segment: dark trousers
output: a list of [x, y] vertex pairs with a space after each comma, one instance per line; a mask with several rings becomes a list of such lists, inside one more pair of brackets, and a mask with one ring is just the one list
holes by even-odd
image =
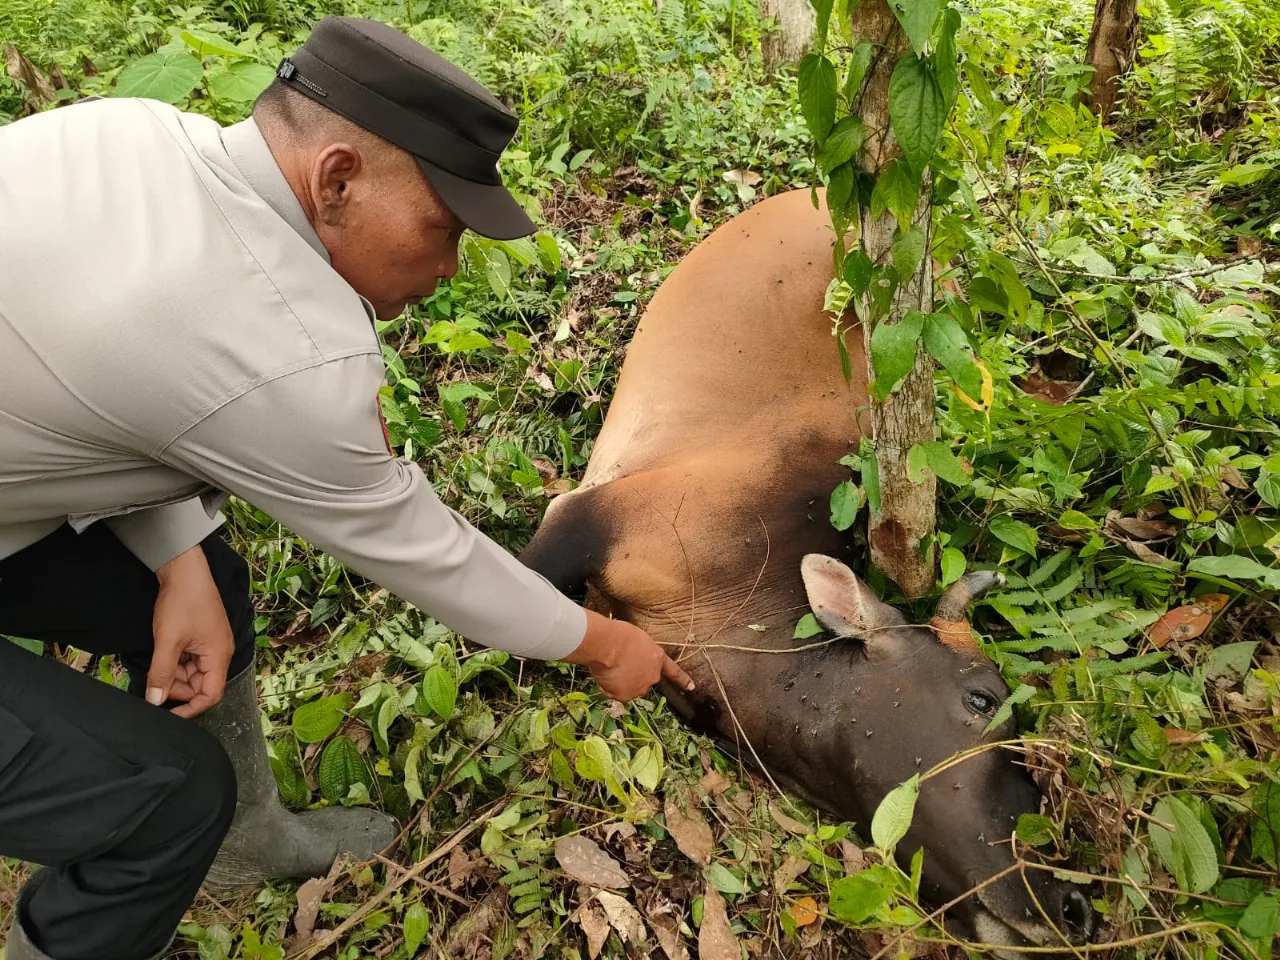
[[[228, 756], [206, 731], [140, 699], [0, 638], [0, 854], [43, 865], [24, 892], [19, 920], [37, 947], [56, 960], [141, 960], [162, 950], [195, 896], [231, 822], [235, 804], [235, 778]], [[150, 659], [157, 578], [104, 527], [96, 524], [78, 536], [67, 526], [0, 563], [0, 634], [119, 655], [141, 690]], [[252, 665], [254, 632], [246, 563], [215, 534], [201, 544], [229, 615], [237, 646], [230, 677]]]

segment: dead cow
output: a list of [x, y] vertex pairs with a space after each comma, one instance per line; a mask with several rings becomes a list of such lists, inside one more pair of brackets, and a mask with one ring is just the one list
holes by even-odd
[[[718, 229], [670, 275], [652, 301], [629, 348], [618, 388], [580, 488], [553, 501], [543, 525], [521, 558], [565, 591], [588, 590], [592, 603], [651, 632], [696, 680], [699, 689], [690, 696], [667, 685], [662, 691], [684, 720], [733, 747], [818, 806], [865, 828], [888, 790], [955, 754], [1014, 733], [1009, 723], [984, 737], [983, 729], [1008, 692], [997, 670], [978, 650], [963, 620], [968, 602], [997, 579], [987, 572], [968, 576], [939, 600], [934, 630], [910, 625], [835, 558], [850, 559], [851, 540], [831, 527], [827, 506], [832, 489], [849, 474], [837, 461], [856, 448], [867, 394], [860, 331], [846, 335], [856, 377], [846, 385], [822, 300], [831, 274], [833, 239], [826, 211], [814, 210], [807, 190], [767, 199]], [[1009, 867], [1016, 818], [1038, 809], [1038, 791], [1010, 752], [992, 748], [923, 783], [912, 828], [898, 849], [905, 858], [925, 846], [924, 892], [940, 905]], [[952, 911], [952, 923], [984, 943], [1052, 945], [1087, 940], [1095, 921], [1089, 902], [1075, 886], [1030, 869], [987, 886]], [[791, 639], [796, 621], [812, 607], [825, 629], [849, 640], [821, 646]]]

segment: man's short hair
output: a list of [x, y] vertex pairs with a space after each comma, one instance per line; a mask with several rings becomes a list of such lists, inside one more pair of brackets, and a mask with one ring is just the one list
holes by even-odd
[[312, 101], [291, 90], [280, 78], [275, 78], [255, 101], [252, 110], [254, 116], [280, 122], [285, 128], [296, 129], [299, 123], [299, 114], [309, 106], [314, 105]]
[[382, 151], [396, 149], [389, 142], [310, 98], [299, 93], [277, 77], [258, 97], [252, 109], [253, 116], [260, 126], [297, 144], [308, 143], [318, 136], [327, 135], [348, 140], [367, 149]]

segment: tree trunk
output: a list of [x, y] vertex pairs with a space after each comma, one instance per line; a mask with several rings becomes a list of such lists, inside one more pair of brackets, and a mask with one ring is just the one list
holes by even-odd
[[[872, 561], [910, 597], [918, 597], [930, 591], [934, 586], [935, 554], [931, 538], [936, 526], [936, 479], [930, 473], [924, 482], [914, 484], [908, 472], [908, 456], [912, 446], [934, 440], [934, 364], [921, 343], [912, 372], [883, 404], [871, 399], [873, 440], [879, 468], [880, 505], [868, 519]], [[868, 72], [858, 110], [866, 129], [862, 165], [864, 172], [876, 176], [903, 153], [891, 133], [889, 113], [889, 82], [897, 62], [911, 50], [909, 42], [885, 0], [862, 0], [852, 18], [854, 42], [868, 37], [878, 48]], [[926, 171], [913, 222], [926, 236], [925, 254], [911, 281], [900, 284], [887, 314], [878, 323], [898, 323], [912, 310], [930, 313], [934, 302], [931, 244], [931, 199], [927, 187], [931, 178]], [[869, 206], [861, 206], [858, 242], [875, 266], [890, 262], [896, 219], [890, 212], [873, 219]], [[869, 296], [858, 299], [857, 308], [863, 323], [868, 368], [871, 362], [870, 341], [872, 308]]]
[[764, 65], [770, 72], [780, 65], [799, 61], [810, 49], [816, 27], [816, 13], [807, 0], [759, 0], [762, 19], [775, 21], [778, 28], [764, 35], [760, 41]]
[[1105, 124], [1113, 112], [1119, 91], [1118, 79], [1129, 71], [1136, 57], [1138, 34], [1138, 17], [1137, 0], [1097, 0], [1094, 22], [1086, 54], [1086, 64], [1094, 68], [1094, 73], [1084, 100], [1089, 109]]

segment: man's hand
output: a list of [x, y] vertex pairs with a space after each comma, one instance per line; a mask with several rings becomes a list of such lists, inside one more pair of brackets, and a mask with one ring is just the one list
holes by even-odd
[[185, 718], [195, 717], [221, 701], [234, 648], [234, 639], [222, 600], [201, 548], [197, 545], [156, 570], [160, 586], [153, 617], [154, 651], [147, 681], [146, 699], [156, 706], [170, 700], [184, 701], [172, 713]]
[[660, 679], [665, 677], [687, 692], [694, 689], [693, 681], [644, 630], [624, 621], [608, 619], [588, 609], [587, 614], [588, 625], [584, 640], [572, 654], [563, 658], [564, 662], [587, 666], [602, 691], [614, 699], [625, 702], [645, 694]]

